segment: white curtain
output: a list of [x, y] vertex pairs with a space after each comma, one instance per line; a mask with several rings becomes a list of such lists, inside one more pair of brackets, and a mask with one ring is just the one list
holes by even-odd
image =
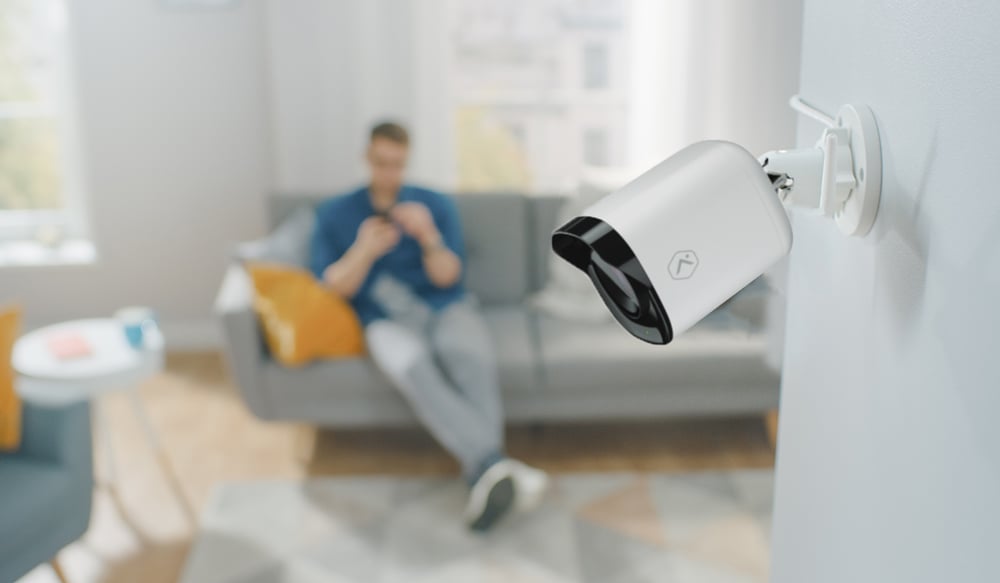
[[787, 105], [788, 97], [797, 91], [802, 7], [801, 0], [631, 0], [631, 62], [630, 161], [641, 171], [692, 142], [707, 139], [724, 139], [740, 143], [756, 155], [772, 149], [788, 147], [794, 143], [795, 117]]
[[371, 124], [387, 117], [408, 124], [413, 136], [413, 155], [409, 178], [424, 184], [448, 189], [453, 180], [454, 161], [449, 62], [451, 0], [416, 2], [409, 0], [270, 0], [267, 13], [276, 187], [277, 192], [339, 192], [364, 180], [363, 152]]

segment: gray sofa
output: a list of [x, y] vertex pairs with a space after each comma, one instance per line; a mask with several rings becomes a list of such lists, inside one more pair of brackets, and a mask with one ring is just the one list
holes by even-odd
[[0, 570], [0, 582], [14, 582], [40, 564], [53, 561], [60, 550], [82, 536], [86, 531], [90, 522], [93, 486], [90, 413], [89, 403], [79, 403], [69, 406], [49, 408], [25, 404], [22, 425], [22, 444], [16, 452], [0, 454]]
[[[466, 283], [478, 299], [495, 338], [507, 418], [513, 422], [639, 418], [687, 415], [719, 415], [761, 413], [778, 407], [779, 375], [765, 364], [767, 341], [763, 332], [765, 293], [745, 293], [668, 346], [653, 346], [637, 341], [612, 322], [597, 325], [566, 321], [541, 313], [527, 300], [546, 283], [550, 256], [549, 237], [564, 199], [499, 193], [456, 196], [467, 244]], [[261, 419], [304, 422], [329, 427], [412, 424], [416, 421], [405, 402], [366, 357], [323, 361], [295, 369], [283, 367], [269, 357], [251, 306], [251, 288], [245, 270], [236, 261], [227, 272], [216, 302], [232, 373], [249, 408]], [[285, 196], [272, 198], [271, 219], [274, 227], [297, 208], [318, 202], [313, 197]], [[305, 263], [307, 232], [285, 252], [290, 262]]]

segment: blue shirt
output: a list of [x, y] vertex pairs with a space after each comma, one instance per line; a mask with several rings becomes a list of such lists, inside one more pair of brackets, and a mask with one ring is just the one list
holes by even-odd
[[[388, 274], [409, 287], [413, 293], [436, 311], [464, 298], [465, 291], [462, 280], [449, 288], [439, 288], [430, 281], [424, 269], [422, 249], [416, 240], [404, 234], [399, 244], [376, 262], [351, 302], [364, 326], [385, 316], [385, 312], [372, 295], [373, 284], [383, 274]], [[375, 214], [367, 186], [352, 192], [332, 198], [317, 207], [317, 221], [311, 245], [310, 268], [319, 279], [327, 267], [341, 258], [354, 242], [362, 222]], [[446, 246], [457, 255], [464, 265], [465, 255], [459, 215], [455, 204], [449, 197], [434, 191], [407, 185], [399, 191], [398, 202], [418, 202], [424, 204], [429, 210]]]

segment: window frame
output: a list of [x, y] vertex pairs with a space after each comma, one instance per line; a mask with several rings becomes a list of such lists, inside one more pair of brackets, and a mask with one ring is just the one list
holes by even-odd
[[[589, 39], [582, 43], [581, 65], [581, 88], [586, 91], [608, 91], [612, 86], [612, 60], [611, 47], [605, 42]], [[596, 63], [600, 67], [593, 67]], [[597, 62], [592, 64], [592, 60]]]
[[581, 155], [581, 159], [584, 165], [588, 167], [601, 168], [607, 168], [612, 166], [611, 159], [611, 132], [605, 127], [591, 126], [583, 127], [581, 143], [582, 148]]
[[47, 229], [58, 230], [60, 242], [89, 239], [89, 218], [84, 197], [82, 151], [79, 136], [79, 123], [76, 80], [71, 62], [70, 0], [46, 0], [52, 3], [56, 21], [53, 31], [53, 95], [48, 95], [46, 100], [37, 102], [22, 102], [14, 101], [0, 102], [0, 122], [22, 119], [50, 119], [55, 126], [58, 143], [57, 165], [61, 174], [61, 207], [56, 209], [32, 209], [0, 210], [0, 244], [40, 241], [43, 232]]

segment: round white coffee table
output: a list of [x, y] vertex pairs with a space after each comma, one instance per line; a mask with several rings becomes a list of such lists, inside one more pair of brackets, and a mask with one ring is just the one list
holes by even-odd
[[[128, 343], [121, 323], [113, 319], [85, 319], [57, 324], [30, 332], [16, 341], [11, 362], [19, 375], [17, 392], [24, 401], [40, 406], [57, 406], [88, 400], [94, 405], [97, 429], [101, 433], [106, 451], [107, 467], [112, 489], [117, 481], [115, 460], [108, 415], [99, 398], [102, 394], [117, 391], [127, 391], [133, 410], [144, 430], [145, 435], [186, 514], [193, 521], [194, 515], [154, 426], [150, 419], [137, 389], [142, 382], [161, 372], [164, 366], [163, 335], [155, 328], [146, 331], [143, 348], [135, 349]], [[68, 334], [78, 335], [86, 340], [91, 352], [85, 356], [62, 360], [53, 354], [48, 345], [51, 338]]]

